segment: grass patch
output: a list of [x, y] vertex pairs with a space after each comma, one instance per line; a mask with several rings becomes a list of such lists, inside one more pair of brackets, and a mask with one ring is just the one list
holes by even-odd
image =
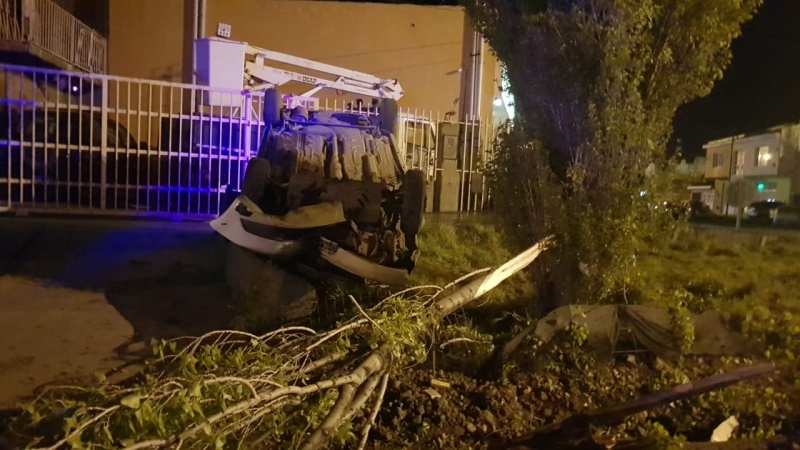
[[745, 245], [733, 241], [724, 234], [707, 233], [703, 235], [691, 235], [677, 243], [654, 249], [641, 256], [639, 263], [640, 275], [639, 289], [643, 302], [683, 307], [696, 312], [712, 309], [719, 310], [728, 321], [732, 328], [763, 344], [767, 350], [766, 356], [776, 362], [795, 364], [800, 353], [800, 264], [797, 259], [800, 254], [800, 234], [782, 236], [763, 245]]
[[[425, 285], [430, 284], [443, 286], [468, 273], [487, 267], [495, 267], [509, 260], [515, 255], [509, 248], [506, 236], [501, 232], [499, 227], [488, 223], [468, 223], [461, 222], [453, 224], [438, 224], [426, 226], [417, 237], [420, 254], [416, 267], [409, 280], [409, 285]], [[486, 297], [495, 305], [504, 305], [517, 304], [530, 301], [534, 293], [533, 283], [527, 274], [521, 273], [489, 292]]]
[[778, 301], [786, 307], [800, 307], [800, 267], [797, 257], [800, 252], [800, 242], [792, 240], [772, 244], [761, 249], [744, 247], [717, 241], [712, 238], [691, 238], [680, 244], [652, 250], [640, 257], [639, 264], [642, 289], [646, 298], [655, 298], [658, 291], [667, 292], [683, 289], [699, 297], [716, 297], [723, 301], [726, 308], [734, 304], [743, 302], [767, 305], [767, 299], [777, 295]]

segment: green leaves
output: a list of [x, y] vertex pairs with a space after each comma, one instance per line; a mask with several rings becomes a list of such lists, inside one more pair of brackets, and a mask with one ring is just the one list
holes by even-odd
[[142, 395], [132, 394], [121, 398], [120, 403], [121, 405], [134, 410], [138, 409], [140, 406], [140, 400], [142, 399]]
[[[664, 232], [670, 224], [656, 207], [674, 195], [666, 146], [671, 133], [672, 116], [680, 105], [707, 94], [730, 60], [730, 44], [761, 2], [757, 0], [605, 0], [541, 1], [538, 7], [516, 0], [488, 0], [475, 4], [467, 2], [466, 7], [500, 59], [505, 63], [519, 119], [510, 130], [501, 133], [488, 172], [493, 202], [501, 218], [508, 218], [507, 227], [526, 244], [551, 233], [558, 237], [559, 248], [541, 260], [548, 266], [539, 273], [549, 275], [537, 285], [553, 284], [558, 304], [613, 299], [636, 279], [635, 256], [647, 239]], [[597, 276], [583, 277], [577, 269], [580, 263], [596, 268]]]

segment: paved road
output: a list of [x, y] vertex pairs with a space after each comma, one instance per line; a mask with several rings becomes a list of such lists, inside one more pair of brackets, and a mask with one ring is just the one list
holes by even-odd
[[87, 375], [121, 365], [132, 356], [127, 350], [139, 349], [151, 337], [170, 337], [196, 334], [226, 326], [230, 318], [229, 300], [223, 277], [222, 242], [205, 223], [138, 222], [115, 220], [0, 218], [0, 406], [7, 405], [45, 383]]
[[[224, 283], [223, 242], [204, 222], [152, 222], [124, 220], [0, 217], [0, 407], [7, 405], [45, 383], [87, 375], [121, 365], [133, 357], [131, 349], [141, 350], [150, 337], [165, 338], [198, 334], [228, 326], [231, 316], [229, 293]], [[434, 214], [426, 217], [426, 223], [480, 222], [483, 216], [472, 214]]]

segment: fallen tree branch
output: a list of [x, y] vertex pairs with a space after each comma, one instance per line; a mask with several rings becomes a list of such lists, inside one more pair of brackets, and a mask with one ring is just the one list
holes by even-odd
[[52, 446], [47, 448], [47, 450], [53, 450], [57, 449], [68, 442], [70, 438], [81, 433], [85, 429], [91, 425], [97, 422], [102, 418], [110, 414], [119, 409], [119, 406], [114, 406], [104, 410], [97, 415], [79, 425], [78, 428], [72, 431], [64, 438], [57, 442]]
[[[144, 374], [123, 386], [105, 383], [97, 389], [53, 389], [26, 406], [23, 416], [29, 423], [30, 442], [46, 443], [52, 450], [91, 443], [95, 448], [118, 448], [121, 442], [133, 449], [160, 447], [180, 448], [216, 446], [223, 442], [238, 442], [241, 447], [282, 447], [285, 429], [304, 430], [296, 443], [305, 450], [315, 450], [323, 448], [344, 423], [358, 420], [361, 426], [359, 448], [364, 447], [383, 401], [390, 374], [423, 361], [432, 344], [429, 338], [442, 318], [481, 296], [532, 262], [550, 243], [547, 239], [495, 269], [439, 298], [442, 288], [425, 286], [389, 296], [372, 308], [365, 310], [349, 295], [358, 314], [334, 330], [318, 332], [307, 327], [289, 327], [261, 335], [229, 330], [212, 331], [178, 348], [176, 340], [154, 343], [155, 357]], [[43, 417], [62, 419], [63, 410], [76, 411], [69, 433], [39, 427]], [[320, 408], [313, 414], [303, 414], [312, 408]], [[328, 403], [332, 397], [338, 389], [336, 402]], [[442, 345], [467, 340], [457, 338]]]
[[351, 403], [340, 421], [342, 423], [352, 419], [355, 414], [361, 410], [366, 402], [374, 391], [378, 383], [382, 379], [382, 374], [376, 374], [371, 376], [368, 380], [359, 387]]
[[337, 362], [345, 358], [349, 354], [346, 352], [338, 352], [326, 356], [316, 360], [304, 366], [300, 369], [299, 373], [303, 374], [315, 371], [316, 370], [329, 364]]
[[503, 281], [530, 265], [540, 254], [552, 244], [552, 237], [548, 237], [513, 258], [485, 276], [471, 282], [452, 293], [435, 302], [432, 309], [438, 320], [480, 297], [498, 285]]
[[332, 433], [338, 426], [347, 407], [352, 401], [355, 391], [354, 385], [349, 384], [344, 386], [340, 390], [339, 397], [322, 423], [306, 441], [300, 450], [315, 450], [322, 447], [327, 441]]
[[371, 318], [367, 314], [352, 295], [348, 295], [348, 297], [351, 301], [359, 313], [374, 327], [378, 330], [382, 330], [382, 328]]
[[439, 350], [443, 350], [450, 345], [461, 342], [468, 343], [480, 344], [484, 344], [484, 342], [478, 341], [474, 339], [463, 337], [459, 337], [461, 338], [456, 338], [450, 339], [444, 342], [439, 345]]
[[389, 374], [387, 373], [381, 377], [381, 383], [378, 394], [372, 406], [370, 414], [368, 419], [364, 425], [361, 432], [361, 437], [357, 449], [362, 450], [365, 448], [369, 435], [370, 430], [380, 410], [388, 383]]
[[574, 415], [562, 420], [540, 428], [530, 433], [500, 444], [496, 449], [513, 449], [522, 450], [530, 448], [540, 448], [543, 441], [547, 441], [551, 449], [555, 445], [551, 442], [558, 440], [558, 435], [574, 439], [586, 438], [586, 433], [591, 425], [613, 425], [621, 422], [628, 416], [674, 402], [723, 388], [740, 382], [765, 376], [774, 372], [776, 368], [770, 364], [763, 364], [758, 366], [746, 367], [725, 373], [713, 375], [705, 378], [651, 394], [620, 404], [593, 410], [583, 414]]
[[[386, 344], [371, 354], [367, 358], [353, 373], [360, 371], [361, 376], [355, 384], [360, 386], [357, 394], [352, 384], [344, 386], [342, 393], [323, 422], [308, 439], [301, 448], [301, 450], [315, 450], [325, 445], [332, 431], [338, 428], [348, 417], [350, 410], [360, 409], [374, 389], [378, 379], [374, 374], [384, 369], [384, 364], [387, 359], [384, 355], [389, 352], [389, 346]], [[373, 378], [374, 382], [370, 383], [368, 378]]]

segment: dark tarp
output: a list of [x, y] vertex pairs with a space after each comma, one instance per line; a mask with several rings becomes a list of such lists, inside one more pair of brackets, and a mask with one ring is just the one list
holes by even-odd
[[[615, 351], [619, 339], [623, 331], [629, 332], [637, 344], [660, 356], [673, 356], [679, 353], [678, 341], [672, 327], [672, 314], [665, 308], [654, 306], [632, 305], [571, 305], [558, 308], [539, 320], [534, 334], [543, 341], [549, 341], [557, 331], [568, 329], [571, 324], [584, 325], [588, 328], [587, 344], [602, 354], [609, 355]], [[690, 314], [695, 330], [695, 339], [689, 353], [699, 355], [728, 355], [748, 353], [752, 348], [744, 336], [729, 331], [724, 324], [718, 312], [710, 311], [701, 314]]]

